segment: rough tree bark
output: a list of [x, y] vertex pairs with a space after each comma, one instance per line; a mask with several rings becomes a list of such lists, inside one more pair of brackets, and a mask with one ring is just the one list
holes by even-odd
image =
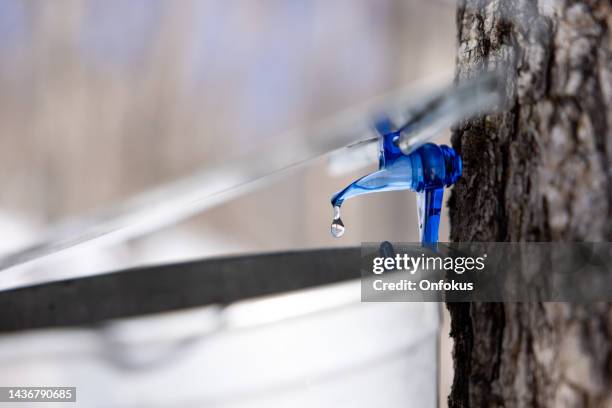
[[[460, 0], [458, 8], [457, 80], [469, 77], [481, 68], [506, 67], [509, 71], [506, 81], [508, 108], [502, 112], [462, 124], [453, 133], [453, 146], [461, 152], [466, 165], [463, 179], [456, 186], [449, 202], [451, 218], [451, 239], [456, 241], [609, 241], [612, 237], [612, 53], [610, 28], [612, 9], [610, 0], [576, 2], [560, 0]], [[559, 303], [517, 304], [448, 304], [452, 319], [451, 335], [454, 339], [455, 378], [449, 401], [451, 407], [478, 406], [571, 406], [581, 407], [612, 406], [612, 308], [609, 304], [575, 305]]]

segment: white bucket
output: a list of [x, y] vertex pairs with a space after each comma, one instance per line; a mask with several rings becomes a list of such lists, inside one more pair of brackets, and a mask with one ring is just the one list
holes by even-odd
[[359, 281], [352, 281], [285, 294], [239, 302], [226, 307], [211, 306], [112, 321], [96, 328], [41, 329], [0, 336], [0, 386], [76, 386], [78, 407], [293, 407], [433, 407], [437, 405], [437, 350], [439, 323], [439, 305], [435, 303], [361, 303]]

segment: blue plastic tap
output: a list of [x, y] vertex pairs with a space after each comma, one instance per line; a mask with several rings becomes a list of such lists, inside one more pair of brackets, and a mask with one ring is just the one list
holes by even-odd
[[334, 208], [334, 219], [331, 226], [332, 235], [339, 238], [344, 232], [344, 226], [340, 217], [340, 207], [346, 199], [360, 195], [385, 191], [408, 190], [417, 192], [417, 201], [420, 238], [422, 245], [436, 244], [438, 240], [438, 233], [444, 188], [454, 184], [462, 173], [462, 164], [460, 156], [449, 146], [426, 143], [408, 155], [404, 154], [398, 146], [399, 137], [402, 130], [393, 131], [387, 126], [379, 126], [378, 130], [382, 135], [380, 139], [379, 170], [357, 180], [344, 189], [333, 195], [331, 203]]

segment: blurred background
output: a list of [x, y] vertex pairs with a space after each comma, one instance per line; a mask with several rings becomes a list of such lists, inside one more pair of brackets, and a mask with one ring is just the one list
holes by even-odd
[[[454, 59], [454, 6], [444, 1], [390, 0], [241, 1], [228, 3], [220, 1], [106, 0], [64, 0], [60, 2], [0, 0], [0, 181], [0, 206], [4, 231], [23, 229], [22, 234], [12, 233], [1, 245], [14, 248], [44, 227], [59, 220], [113, 204], [133, 194], [181, 176], [281, 137], [283, 133], [427, 76], [452, 70]], [[343, 207], [347, 233], [340, 241], [329, 234], [331, 215], [329, 196], [372, 169], [362, 169], [339, 178], [329, 177], [326, 160], [319, 161], [267, 188], [218, 207], [188, 221], [106, 252], [105, 269], [120, 265], [230, 253], [357, 244], [363, 241], [393, 240], [417, 241], [415, 194], [403, 192], [361, 197]]]
[[[206, 164], [217, 163], [277, 139], [286, 131], [329, 116], [338, 111], [438, 73], [453, 71], [455, 44], [455, 11], [453, 1], [389, 0], [233, 1], [105, 0], [0, 0], [0, 252], [8, 252], [36, 239], [45, 228], [57, 221], [117, 203], [133, 194], [189, 174]], [[342, 211], [347, 231], [342, 239], [332, 239], [329, 229], [332, 213], [329, 196], [375, 167], [363, 168], [336, 178], [329, 174], [327, 160], [321, 159], [269, 186], [173, 226], [120, 245], [82, 251], [60, 262], [45, 265], [45, 273], [86, 273], [112, 271], [124, 267], [222, 255], [301, 248], [358, 245], [364, 241], [417, 241], [415, 195], [407, 191], [366, 196], [347, 202]], [[440, 240], [447, 240], [447, 219], [443, 218]]]

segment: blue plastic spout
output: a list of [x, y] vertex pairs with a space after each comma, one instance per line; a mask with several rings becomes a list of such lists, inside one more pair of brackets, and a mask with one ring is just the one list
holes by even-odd
[[438, 240], [438, 234], [444, 187], [454, 184], [461, 175], [462, 171], [462, 163], [460, 157], [452, 148], [443, 145], [425, 144], [409, 155], [405, 155], [396, 144], [399, 137], [399, 131], [382, 135], [380, 143], [379, 170], [357, 180], [333, 196], [331, 202], [334, 209], [334, 218], [331, 229], [333, 235], [338, 237], [344, 234], [344, 226], [340, 217], [340, 208], [345, 200], [361, 195], [385, 191], [408, 190], [418, 192], [417, 198], [420, 240], [423, 245], [436, 244]]

